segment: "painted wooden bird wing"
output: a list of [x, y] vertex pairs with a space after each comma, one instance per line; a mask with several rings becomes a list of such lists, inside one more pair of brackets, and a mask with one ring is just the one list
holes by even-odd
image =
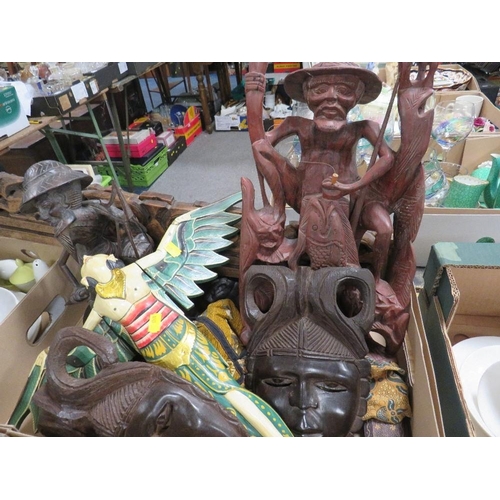
[[204, 291], [196, 284], [209, 281], [217, 277], [217, 273], [209, 269], [226, 263], [229, 259], [218, 253], [229, 246], [234, 242], [225, 238], [237, 232], [238, 228], [233, 226], [242, 218], [240, 214], [226, 211], [242, 200], [242, 194], [238, 192], [217, 202], [196, 209], [177, 217], [168, 228], [155, 253], [159, 259], [154, 258], [152, 264], [149, 256], [136, 262], [143, 270], [145, 279], [151, 288], [163, 295], [165, 291], [174, 301], [185, 309], [189, 309], [194, 305], [190, 298], [202, 295]]

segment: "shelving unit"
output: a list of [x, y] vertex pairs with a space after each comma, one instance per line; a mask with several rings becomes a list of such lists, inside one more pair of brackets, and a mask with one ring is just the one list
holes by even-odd
[[[118, 179], [114, 167], [115, 162], [112, 161], [103, 142], [103, 135], [93, 110], [96, 104], [105, 103], [113, 128], [117, 133], [122, 131], [122, 122], [119, 116], [116, 100], [117, 93], [124, 93], [124, 102], [127, 103], [127, 87], [134, 81], [141, 78], [142, 74], [138, 75], [129, 75], [105, 88], [101, 89], [98, 94], [79, 101], [78, 106], [58, 116], [31, 117], [29, 126], [15, 134], [0, 141], [0, 155], [8, 150], [17, 143], [26, 139], [35, 134], [40, 134], [39, 139], [43, 137], [47, 138], [58, 160], [63, 163], [68, 163], [66, 158], [57, 140], [58, 135], [85, 137], [99, 141], [106, 159], [105, 161], [113, 175], [114, 180], [118, 183]], [[119, 165], [123, 166], [129, 190], [133, 190], [134, 186], [132, 181], [129, 155], [124, 145], [122, 134], [118, 133], [118, 139], [122, 160]], [[92, 121], [93, 133], [71, 130], [71, 123], [82, 120]], [[144, 74], [152, 72], [159, 72], [166, 63], [154, 63], [145, 70]], [[166, 89], [166, 85], [162, 78], [157, 74], [163, 92], [169, 95]], [[128, 124], [127, 106], [125, 106], [125, 130]]]

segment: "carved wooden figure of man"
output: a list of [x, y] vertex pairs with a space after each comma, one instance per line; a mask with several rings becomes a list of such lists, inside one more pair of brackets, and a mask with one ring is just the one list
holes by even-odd
[[[285, 90], [290, 97], [298, 101], [307, 103], [314, 115], [312, 120], [299, 116], [288, 117], [279, 126], [257, 138], [252, 144], [258, 170], [269, 185], [274, 199], [283, 200], [303, 216], [307, 216], [308, 202], [319, 197], [328, 199], [333, 197], [324, 180], [330, 181], [335, 174], [335, 191], [346, 216], [349, 217], [360, 189], [389, 171], [393, 162], [393, 152], [384, 141], [379, 150], [379, 158], [367, 174], [360, 178], [357, 171], [355, 151], [359, 140], [364, 137], [374, 146], [380, 132], [378, 123], [367, 120], [347, 122], [348, 112], [357, 104], [365, 104], [375, 99], [380, 93], [382, 84], [375, 74], [352, 63], [320, 63], [311, 68], [295, 71], [285, 78]], [[281, 157], [273, 147], [282, 140], [296, 134], [301, 144], [301, 160], [297, 168]], [[257, 72], [247, 74], [246, 85], [248, 106], [258, 106], [258, 100], [252, 95], [261, 92], [263, 75]], [[367, 214], [368, 219], [377, 221], [379, 235], [386, 238], [391, 235], [390, 221], [383, 220], [379, 217], [374, 218]], [[375, 277], [379, 278], [384, 265], [382, 253], [376, 264]], [[334, 265], [327, 262], [319, 265]], [[372, 210], [373, 205], [366, 210]], [[350, 195], [349, 199], [343, 195]]]
[[[265, 133], [262, 124], [262, 98], [265, 87], [264, 66], [254, 62], [246, 79], [249, 130], [264, 203], [262, 211], [253, 209], [250, 196], [244, 197], [242, 222], [240, 273], [243, 277], [254, 261], [274, 263], [282, 256], [281, 262], [294, 269], [301, 265], [310, 265], [314, 270], [323, 267], [368, 266], [374, 275], [377, 295], [375, 330], [385, 338], [387, 352], [395, 353], [402, 343], [408, 320], [411, 287], [415, 271], [415, 262], [412, 245], [418, 231], [424, 205], [421, 162], [429, 141], [432, 112], [425, 110], [426, 99], [432, 94], [432, 79], [437, 63], [419, 63], [416, 78], [410, 78], [411, 63], [399, 63], [400, 76], [393, 93], [393, 99], [397, 93], [401, 124], [401, 146], [396, 153], [386, 143], [379, 125], [369, 120], [348, 122], [347, 113], [356, 105], [370, 102], [380, 94], [382, 83], [375, 74], [352, 63], [323, 63], [291, 73], [285, 79], [285, 91], [295, 100], [307, 103], [313, 114], [313, 119], [296, 116], [287, 117], [279, 126]], [[284, 255], [284, 225], [281, 233], [274, 230], [274, 247], [259, 252], [260, 232], [252, 229], [268, 224], [272, 213], [277, 224], [282, 220], [286, 203], [300, 214], [298, 237], [294, 248]], [[296, 168], [274, 148], [279, 142], [293, 135], [298, 136], [301, 148], [301, 161]], [[360, 178], [356, 164], [356, 147], [360, 138], [366, 138], [374, 147], [373, 158], [365, 174]], [[369, 261], [361, 262], [359, 244], [365, 231], [370, 231], [373, 236]], [[267, 198], [266, 187], [272, 192], [272, 204]]]
[[[135, 219], [128, 221], [132, 226], [132, 240], [123, 229], [117, 230], [117, 224], [123, 224], [127, 221], [125, 212], [112, 204], [108, 205], [94, 200], [83, 202], [81, 188], [88, 186], [92, 181], [91, 177], [53, 160], [47, 160], [33, 164], [25, 174], [23, 184], [24, 193], [21, 213], [37, 212], [39, 218], [50, 223], [55, 229], [55, 235], [64, 245], [79, 264], [83, 263], [83, 256], [98, 253], [112, 253], [128, 263], [153, 251], [153, 242], [139, 222]], [[133, 252], [136, 246], [138, 253]]]
[[[105, 204], [98, 200], [83, 201], [82, 190], [92, 182], [91, 177], [54, 160], [46, 160], [34, 164], [26, 171], [23, 182], [23, 201], [20, 209], [22, 213], [36, 212], [38, 218], [49, 223], [54, 229], [54, 236], [58, 239], [68, 255], [81, 265], [83, 261], [83, 256], [101, 253], [110, 253], [129, 263], [153, 251], [153, 241], [141, 223], [133, 215], [127, 216], [124, 210], [118, 208], [111, 203]], [[76, 289], [72, 300], [86, 299], [85, 291], [75, 282]], [[65, 263], [61, 258], [61, 264], [67, 276], [73, 280], [69, 270], [65, 267]]]

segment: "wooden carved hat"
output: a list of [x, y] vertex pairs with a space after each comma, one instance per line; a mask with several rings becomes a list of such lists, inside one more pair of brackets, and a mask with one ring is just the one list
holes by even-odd
[[306, 102], [304, 91], [304, 83], [314, 76], [333, 75], [350, 75], [358, 77], [363, 83], [365, 87], [364, 92], [357, 104], [366, 104], [376, 99], [380, 93], [382, 88], [382, 82], [374, 72], [363, 68], [355, 63], [349, 62], [321, 62], [309, 68], [300, 69], [289, 74], [284, 81], [284, 88], [289, 97], [300, 102]]
[[82, 189], [92, 183], [92, 177], [80, 171], [74, 170], [66, 165], [54, 160], [45, 160], [36, 163], [29, 167], [24, 176], [23, 185], [23, 195], [22, 204], [20, 210], [21, 213], [27, 213], [34, 210], [34, 201], [41, 195], [77, 180], [80, 181]]

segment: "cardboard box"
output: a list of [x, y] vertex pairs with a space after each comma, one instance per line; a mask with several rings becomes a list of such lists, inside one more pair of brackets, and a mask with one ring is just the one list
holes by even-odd
[[[437, 393], [437, 385], [430, 361], [429, 347], [425, 336], [416, 294], [413, 289], [411, 313], [408, 331], [400, 353], [398, 362], [402, 368], [406, 370], [412, 410], [412, 416], [410, 423], [412, 437], [437, 437], [445, 435]], [[21, 431], [1, 424], [7, 421], [10, 415], [4, 406], [0, 411], [0, 433], [9, 436], [20, 436], [32, 434], [30, 419], [22, 426]], [[13, 365], [8, 375], [12, 377], [19, 377], [18, 384], [21, 389], [26, 379], [26, 367], [19, 368]], [[17, 400], [17, 394], [11, 391], [10, 404], [14, 407]], [[0, 376], [0, 391], [6, 392], [1, 382], [5, 379]]]
[[459, 382], [452, 356], [451, 347], [446, 339], [443, 316], [438, 298], [434, 296], [427, 308], [423, 303], [423, 294], [419, 295], [421, 309], [425, 314], [423, 325], [429, 347], [432, 368], [436, 382], [437, 393], [444, 434], [447, 437], [464, 437], [475, 436], [473, 425], [466, 409], [466, 403], [459, 387]]
[[158, 143], [165, 145], [167, 148], [171, 148], [175, 143], [175, 136], [173, 130], [170, 129], [163, 132], [156, 136]]
[[4, 86], [0, 88], [0, 138], [4, 136], [9, 137], [23, 129], [29, 127], [29, 122], [18, 97], [17, 92], [14, 86]]
[[215, 131], [233, 131], [248, 130], [247, 115], [241, 116], [235, 113], [227, 115], [221, 115], [219, 114], [214, 116], [215, 122]]
[[500, 109], [493, 104], [480, 90], [465, 90], [461, 91], [441, 91], [435, 93], [436, 99], [436, 104], [448, 101], [454, 101], [457, 97], [465, 95], [475, 95], [483, 97], [483, 102], [481, 110], [480, 117], [485, 118], [497, 127], [496, 131], [487, 133], [479, 132], [471, 132], [468, 138], [477, 137], [481, 137], [492, 134], [500, 135]]
[[429, 303], [431, 297], [437, 294], [445, 268], [458, 267], [464, 267], [485, 268], [500, 267], [500, 243], [485, 243], [439, 242], [432, 246], [428, 260], [423, 273], [423, 291]]
[[[495, 241], [500, 243], [500, 210], [483, 208], [471, 209], [459, 209], [438, 207], [434, 208], [426, 207], [414, 245], [416, 256], [417, 266], [422, 267], [426, 265], [432, 245], [439, 242], [474, 242], [483, 237], [492, 237]], [[491, 153], [500, 153], [500, 135], [483, 134], [479, 136], [471, 137], [451, 150], [448, 156], [449, 161], [459, 163], [468, 169], [470, 174], [481, 163], [491, 159]]]
[[[30, 250], [52, 265], [45, 275], [26, 295], [0, 325], [0, 422], [6, 424], [17, 402], [34, 362], [41, 351], [49, 346], [56, 332], [61, 328], [80, 324], [87, 304], [65, 305], [73, 289], [73, 285], [58, 266], [56, 262], [63, 249], [54, 239], [54, 245], [50, 245], [0, 236], [0, 258], [20, 258], [25, 260], [26, 256], [22, 253], [23, 249]], [[27, 333], [31, 325], [44, 313], [49, 314], [49, 322], [45, 329], [31, 342], [27, 340]], [[69, 258], [68, 267], [79, 280], [79, 269], [76, 263]]]
[[231, 131], [248, 130], [247, 117], [246, 115], [245, 100], [242, 100], [230, 106], [222, 106], [221, 110], [214, 116], [215, 128], [216, 131]]
[[484, 435], [474, 424], [474, 419], [467, 405], [453, 352], [452, 346], [465, 339], [485, 335], [500, 336], [500, 252], [500, 244], [457, 244], [445, 243], [433, 247], [424, 275], [424, 288], [419, 297], [419, 305], [421, 309], [425, 333], [429, 344], [433, 369], [437, 383], [438, 394], [446, 436], [477, 436]]
[[496, 242], [500, 242], [500, 211], [492, 209], [457, 209], [434, 208], [425, 210], [414, 246], [417, 264], [418, 267], [425, 267], [433, 244], [440, 242], [468, 242], [473, 243], [484, 237], [492, 237]]
[[176, 138], [180, 137], [184, 137], [186, 141], [186, 145], [189, 146], [193, 142], [196, 137], [202, 133], [202, 130], [200, 113], [197, 107], [193, 106], [190, 106], [185, 113], [184, 118], [183, 125], [178, 127], [174, 128], [174, 134]]
[[302, 62], [273, 62], [268, 65], [267, 72], [270, 73], [287, 73], [295, 71], [302, 68]]

